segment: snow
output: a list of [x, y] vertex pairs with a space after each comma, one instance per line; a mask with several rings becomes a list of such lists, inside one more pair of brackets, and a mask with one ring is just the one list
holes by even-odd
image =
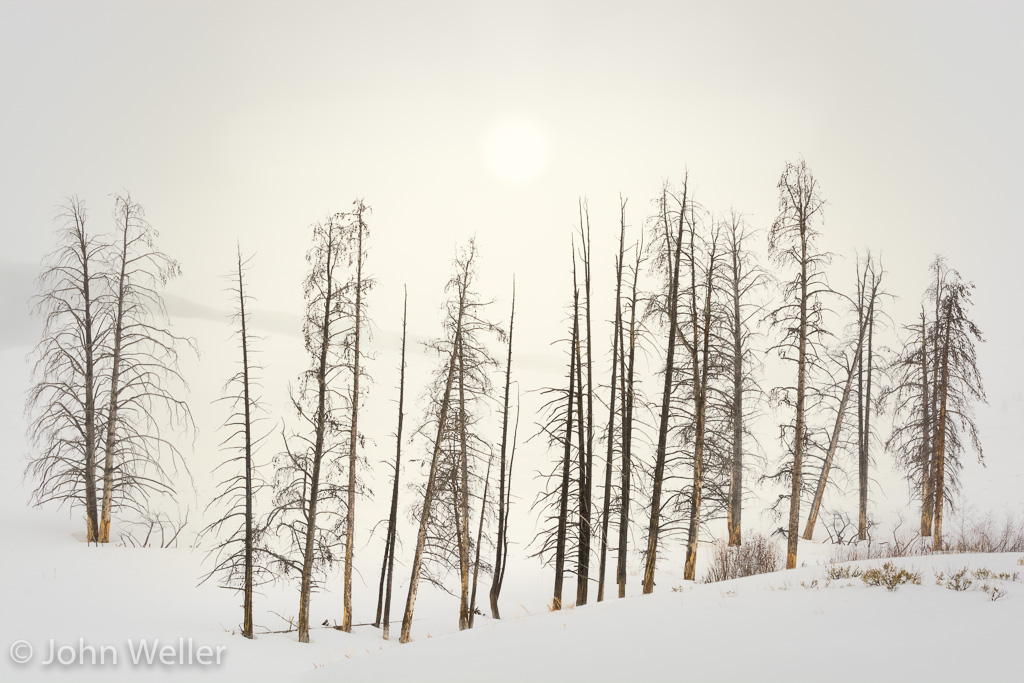
[[[830, 546], [805, 542], [800, 548], [806, 567], [713, 584], [684, 584], [673, 567], [664, 567], [655, 593], [547, 613], [549, 574], [530, 564], [533, 581], [508, 581], [522, 593], [502, 598], [508, 617], [500, 621], [478, 616], [474, 630], [458, 633], [452, 598], [426, 589], [418, 610], [413, 643], [403, 646], [381, 640], [379, 630], [363, 625], [348, 635], [330, 628], [314, 628], [310, 645], [296, 643], [295, 634], [261, 634], [251, 642], [233, 632], [239, 613], [237, 595], [209, 584], [195, 585], [203, 567], [201, 550], [89, 547], [76, 538], [77, 516], [16, 506], [12, 501], [3, 512], [8, 530], [4, 543], [3, 643], [6, 648], [23, 639], [36, 650], [32, 663], [16, 665], [5, 655], [1, 678], [14, 681], [51, 680], [69, 673], [82, 680], [383, 681], [675, 681], [683, 679], [709, 681], [1016, 680], [1024, 609], [1024, 581], [1000, 583], [1008, 595], [995, 601], [979, 590], [956, 592], [935, 584], [935, 572], [949, 573], [965, 566], [1024, 575], [1021, 554], [923, 556], [892, 560], [922, 573], [922, 585], [905, 585], [893, 592], [852, 579], [824, 584]], [[225, 647], [221, 665], [131, 664], [128, 640], [137, 651], [141, 639], [173, 645], [177, 663], [179, 638], [193, 649]], [[117, 651], [118, 665], [44, 665], [51, 641], [78, 648], [80, 639], [97, 648], [109, 644]], [[257, 596], [257, 622], [276, 629], [271, 612], [294, 613], [295, 589], [284, 583]], [[314, 595], [313, 623], [340, 612], [337, 592]], [[361, 615], [370, 612], [375, 597], [367, 590], [357, 593]], [[851, 563], [862, 568], [881, 566], [883, 559]], [[396, 587], [397, 615], [405, 593]]]

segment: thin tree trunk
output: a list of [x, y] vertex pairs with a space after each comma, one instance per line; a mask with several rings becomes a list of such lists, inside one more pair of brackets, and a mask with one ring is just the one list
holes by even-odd
[[922, 306], [921, 317], [922, 345], [921, 349], [922, 369], [922, 453], [921, 458], [922, 496], [921, 519], [921, 537], [929, 537], [932, 533], [932, 516], [934, 511], [931, 440], [932, 426], [931, 421], [928, 370], [927, 333], [925, 314]]
[[244, 412], [245, 456], [245, 557], [243, 592], [244, 591], [242, 636], [253, 639], [252, 603], [253, 599], [253, 510], [251, 412], [247, 327], [243, 275], [243, 262], [239, 248], [238, 257], [239, 314], [241, 325], [241, 339], [243, 362], [243, 390]]
[[130, 203], [124, 203], [124, 224], [122, 228], [122, 245], [118, 283], [116, 315], [113, 324], [114, 343], [112, 353], [107, 424], [104, 453], [102, 510], [100, 519], [99, 542], [108, 543], [111, 517], [114, 470], [113, 456], [115, 443], [116, 423], [119, 404], [119, 389], [121, 356], [124, 325], [123, 317], [127, 267], [128, 235], [130, 225], [131, 207]]
[[829, 473], [838, 444], [846, 409], [851, 391], [854, 377], [859, 364], [864, 333], [864, 329], [862, 325], [855, 353], [846, 380], [828, 448], [822, 467], [814, 497], [809, 513], [803, 536], [804, 540], [812, 540], [817, 517], [820, 510]]
[[808, 312], [807, 233], [806, 218], [801, 211], [799, 224], [801, 241], [800, 303], [798, 369], [794, 442], [794, 457], [792, 471], [792, 481], [787, 542], [787, 569], [796, 568], [799, 533], [800, 503], [802, 488], [802, 464], [805, 435], [805, 409], [808, 320]]
[[611, 497], [615, 433], [616, 399], [620, 351], [621, 303], [621, 288], [624, 247], [625, 223], [625, 203], [620, 200], [620, 247], [616, 271], [616, 283], [612, 368], [610, 383], [610, 394], [607, 439], [608, 443], [606, 460], [599, 569], [598, 593], [597, 602], [603, 602], [607, 560], [608, 537]]
[[313, 470], [311, 475], [308, 505], [306, 513], [306, 534], [300, 583], [300, 599], [298, 619], [298, 642], [309, 643], [309, 608], [315, 540], [316, 519], [319, 489], [319, 477], [324, 445], [326, 424], [327, 364], [330, 335], [330, 324], [333, 301], [333, 270], [332, 255], [334, 247], [332, 231], [327, 251], [326, 286], [324, 293], [324, 317], [320, 327], [321, 347], [317, 376], [318, 386], [318, 403], [315, 426], [315, 439], [313, 455]]
[[[390, 612], [395, 548], [397, 531], [396, 530], [401, 459], [402, 436], [404, 417], [404, 393], [407, 316], [407, 288], [405, 288], [403, 312], [400, 377], [400, 389], [396, 438], [396, 450], [395, 473], [385, 555], [385, 564], [387, 572], [386, 587], [382, 569], [382, 588], [384, 592], [383, 631], [383, 638], [388, 641], [390, 632]], [[381, 621], [380, 608], [378, 604], [378, 612], [377, 623]]]
[[873, 365], [872, 360], [873, 348], [872, 344], [875, 291], [873, 286], [869, 301], [866, 321], [867, 333], [867, 365], [863, 420], [859, 474], [859, 491], [858, 540], [867, 540], [867, 513], [870, 457], [869, 452], [871, 400], [872, 374]]
[[472, 587], [469, 606], [468, 627], [472, 628], [475, 620], [476, 606], [476, 599], [478, 584], [478, 578], [480, 562], [480, 554], [484, 522], [489, 485], [490, 474], [493, 457], [493, 451], [488, 461], [488, 465], [485, 477], [485, 484], [482, 499], [481, 510], [476, 541], [475, 555], [472, 580]]
[[730, 489], [727, 512], [728, 546], [740, 546], [742, 542], [743, 461], [743, 360], [742, 325], [740, 299], [740, 245], [734, 242], [731, 250], [733, 323], [732, 329], [733, 361], [733, 387], [731, 419], [732, 425], [732, 446], [730, 466]]
[[89, 260], [89, 251], [86, 237], [84, 207], [78, 199], [71, 199], [69, 207], [76, 225], [82, 264], [83, 323], [85, 367], [84, 378], [85, 439], [84, 450], [85, 459], [83, 476], [85, 485], [86, 503], [87, 542], [97, 543], [101, 537], [97, 506], [95, 472], [96, 474], [96, 413], [95, 344], [93, 336], [93, 320], [92, 316], [93, 298], [90, 287]]
[[582, 370], [583, 361], [581, 347], [583, 339], [578, 339], [575, 350], [576, 355], [577, 391], [576, 395], [577, 405], [578, 467], [578, 483], [579, 511], [577, 557], [577, 598], [576, 605], [586, 604], [587, 582], [584, 565], [589, 555], [585, 548], [585, 539], [589, 531], [588, 517], [589, 511], [586, 505], [586, 492], [589, 488], [589, 473], [587, 469], [583, 398], [584, 388]]
[[351, 430], [350, 434], [345, 549], [344, 563], [343, 631], [350, 633], [352, 626], [352, 574], [355, 525], [354, 521], [356, 496], [356, 469], [357, 459], [360, 359], [362, 292], [363, 285], [362, 272], [364, 258], [363, 245], [363, 236], [364, 228], [361, 203], [357, 211], [358, 229], [358, 247], [355, 312]]
[[460, 458], [458, 495], [454, 495], [460, 569], [460, 596], [459, 629], [464, 630], [470, 628], [469, 611], [469, 541], [468, 498], [468, 468], [465, 397], [465, 371], [463, 341], [460, 336], [458, 347], [459, 351], [459, 369], [458, 373]]
[[515, 281], [513, 281], [512, 308], [510, 319], [508, 339], [508, 350], [503, 408], [502, 429], [500, 452], [498, 526], [496, 548], [496, 557], [489, 596], [491, 612], [494, 619], [500, 619], [498, 604], [503, 576], [505, 550], [507, 541], [506, 536], [506, 520], [508, 512], [506, 505], [506, 463], [507, 441], [509, 414], [509, 400], [511, 377], [512, 345], [515, 308]]
[[576, 348], [578, 340], [578, 289], [574, 296], [573, 327], [570, 350], [569, 386], [566, 413], [566, 429], [562, 469], [562, 477], [558, 525], [556, 540], [555, 578], [552, 605], [552, 611], [561, 609], [566, 548], [568, 501], [570, 478], [570, 469], [573, 427], [573, 417], [576, 380]]
[[[635, 336], [635, 324], [639, 270], [642, 250], [638, 248], [630, 304], [629, 343], [628, 362], [623, 358], [624, 367], [621, 373], [623, 402], [622, 411], [622, 451], [619, 520], [619, 538], [617, 564], [618, 598], [625, 598], [627, 578], [628, 533], [630, 518], [631, 469], [631, 453], [634, 398]], [[623, 331], [620, 326], [620, 347], [625, 355]]]
[[943, 549], [942, 536], [942, 530], [945, 483], [944, 479], [947, 406], [950, 327], [948, 319], [945, 326], [942, 353], [942, 360], [938, 423], [938, 441], [936, 445], [936, 455], [934, 492], [935, 504], [933, 538], [933, 548], [937, 551]]
[[[669, 294], [667, 303], [669, 308], [669, 334], [657, 449], [651, 501], [651, 516], [649, 524], [643, 584], [643, 594], [653, 593], [657, 554], [658, 538], [660, 530], [661, 496], [667, 449], [668, 426], [674, 369], [675, 337], [677, 325], [678, 303], [678, 283], [683, 229], [686, 206], [686, 191], [684, 187], [684, 196], [679, 219], [674, 257], [671, 253], [671, 240], [666, 239], [666, 247], [669, 251]], [[667, 215], [667, 207], [663, 208], [666, 232], [669, 231]]]
[[419, 578], [429, 521], [438, 461], [442, 445], [447, 413], [449, 409], [451, 388], [455, 374], [457, 353], [461, 337], [462, 321], [465, 305], [465, 288], [463, 288], [461, 295], [455, 335], [444, 394], [438, 419], [438, 429], [434, 445], [417, 536], [417, 542], [412, 565], [409, 587], [402, 625], [400, 643], [409, 643], [411, 636], [411, 626], [418, 589]]
[[[593, 466], [593, 382], [592, 359], [590, 248], [589, 214], [587, 210], [586, 219], [586, 234], [582, 235], [585, 303], [584, 312], [586, 324], [586, 370], [587, 376], [586, 391], [587, 407], [585, 431], [585, 444], [581, 441], [582, 465], [580, 499], [580, 535], [578, 551], [577, 592], [577, 606], [586, 605], [588, 599], [590, 551], [592, 535], [592, 488]], [[581, 438], [584, 432], [582, 405], [583, 384], [581, 380], [579, 397], [580, 405], [579, 426]], [[581, 203], [581, 233], [584, 228], [584, 217]], [[582, 369], [582, 357], [578, 362], [578, 374]], [[577, 351], [582, 355], [582, 344], [577, 344]]]

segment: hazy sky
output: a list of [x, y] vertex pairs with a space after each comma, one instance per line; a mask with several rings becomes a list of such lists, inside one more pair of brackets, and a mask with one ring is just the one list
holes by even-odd
[[[1021, 472], [1024, 330], [1017, 273], [1021, 246], [1020, 189], [1024, 184], [1023, 4], [1019, 2], [364, 3], [0, 2], [0, 8], [0, 209], [3, 318], [0, 346], [21, 358], [36, 334], [24, 307], [41, 256], [53, 247], [52, 216], [64, 197], [75, 192], [87, 202], [93, 230], [109, 230], [113, 194], [129, 188], [160, 232], [160, 246], [183, 262], [184, 276], [170, 287], [169, 302], [183, 330], [200, 338], [206, 375], [218, 379], [228, 327], [215, 327], [230, 305], [218, 277], [231, 268], [236, 241], [255, 258], [252, 284], [268, 339], [268, 357], [287, 347], [295, 356], [278, 364], [281, 384], [303, 367], [297, 327], [309, 224], [361, 197], [372, 205], [372, 270], [379, 282], [372, 303], [382, 363], [392, 368], [402, 283], [411, 285], [410, 325], [418, 339], [437, 334], [440, 298], [456, 243], [477, 234], [484, 264], [482, 290], [498, 299], [494, 317], [505, 318], [512, 274], [518, 275], [521, 351], [527, 368], [545, 369], [569, 293], [568, 244], [580, 194], [590, 198], [598, 291], [610, 317], [612, 252], [617, 230], [619, 192], [629, 198], [629, 222], [639, 229], [662, 182], [688, 171], [699, 200], [716, 211], [741, 210], [753, 226], [767, 228], [776, 212], [778, 177], [786, 161], [806, 158], [827, 198], [824, 246], [846, 257], [867, 246], [882, 250], [899, 323], [916, 312], [930, 259], [939, 251], [978, 286], [976, 317], [988, 340], [980, 354], [992, 404], [979, 414], [991, 464]], [[20, 406], [23, 386], [6, 386], [3, 405]], [[390, 400], [391, 374], [378, 379], [381, 397]]]

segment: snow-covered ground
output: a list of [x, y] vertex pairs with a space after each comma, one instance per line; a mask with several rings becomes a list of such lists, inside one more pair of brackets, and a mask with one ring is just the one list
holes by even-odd
[[[419, 606], [412, 645], [381, 641], [379, 630], [359, 625], [351, 635], [329, 628], [313, 629], [311, 645], [298, 644], [294, 633], [262, 634], [251, 642], [235, 634], [238, 596], [209, 584], [195, 586], [202, 569], [202, 551], [183, 548], [165, 550], [86, 546], [77, 536], [77, 521], [64, 514], [9, 505], [5, 510], [2, 622], [5, 655], [1, 678], [8, 681], [79, 679], [91, 680], [404, 681], [749, 681], [1011, 681], [1019, 679], [1018, 649], [1024, 632], [1024, 581], [987, 581], [1006, 592], [998, 601], [979, 589], [981, 581], [961, 593], [936, 584], [935, 575], [969, 567], [1024, 575], [1022, 554], [925, 556], [893, 560], [922, 574], [922, 585], [905, 585], [892, 592], [852, 579], [826, 582], [830, 545], [804, 544], [800, 550], [806, 567], [714, 584], [684, 584], [671, 566], [660, 573], [656, 593], [548, 613], [543, 602], [549, 577], [534, 569], [545, 585], [511, 581], [521, 594], [504, 596], [505, 620], [478, 617], [474, 631], [457, 632], [452, 598], [427, 590]], [[283, 629], [287, 624], [272, 613], [294, 614], [295, 589], [288, 584], [274, 587], [257, 597], [257, 620], [264, 628]], [[313, 597], [313, 621], [317, 624], [340, 614], [340, 595], [326, 592]], [[132, 663], [143, 639], [151, 649], [158, 638], [160, 647], [172, 645], [171, 663]], [[366, 614], [375, 597], [366, 590], [356, 594]], [[81, 644], [105, 651], [104, 664], [91, 664], [92, 652]], [[21, 640], [32, 647], [31, 661], [21, 665], [12, 660], [28, 653]], [[205, 645], [211, 665], [194, 663]], [[882, 559], [853, 563], [864, 568], [881, 566]], [[401, 605], [405, 592], [398, 588], [395, 602]], [[47, 665], [53, 647], [57, 658]], [[190, 638], [193, 663], [188, 664]]]

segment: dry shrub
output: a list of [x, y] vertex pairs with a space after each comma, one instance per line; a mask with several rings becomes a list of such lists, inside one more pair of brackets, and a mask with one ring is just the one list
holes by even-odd
[[864, 571], [860, 578], [869, 586], [884, 586], [890, 591], [895, 591], [900, 585], [911, 583], [917, 585], [921, 585], [921, 573], [908, 570], [886, 561], [881, 568], [871, 568]]
[[752, 534], [748, 540], [739, 546], [728, 546], [722, 543], [715, 543], [712, 564], [703, 580], [704, 583], [709, 583], [776, 571], [781, 563], [781, 552], [776, 544], [760, 534]]

